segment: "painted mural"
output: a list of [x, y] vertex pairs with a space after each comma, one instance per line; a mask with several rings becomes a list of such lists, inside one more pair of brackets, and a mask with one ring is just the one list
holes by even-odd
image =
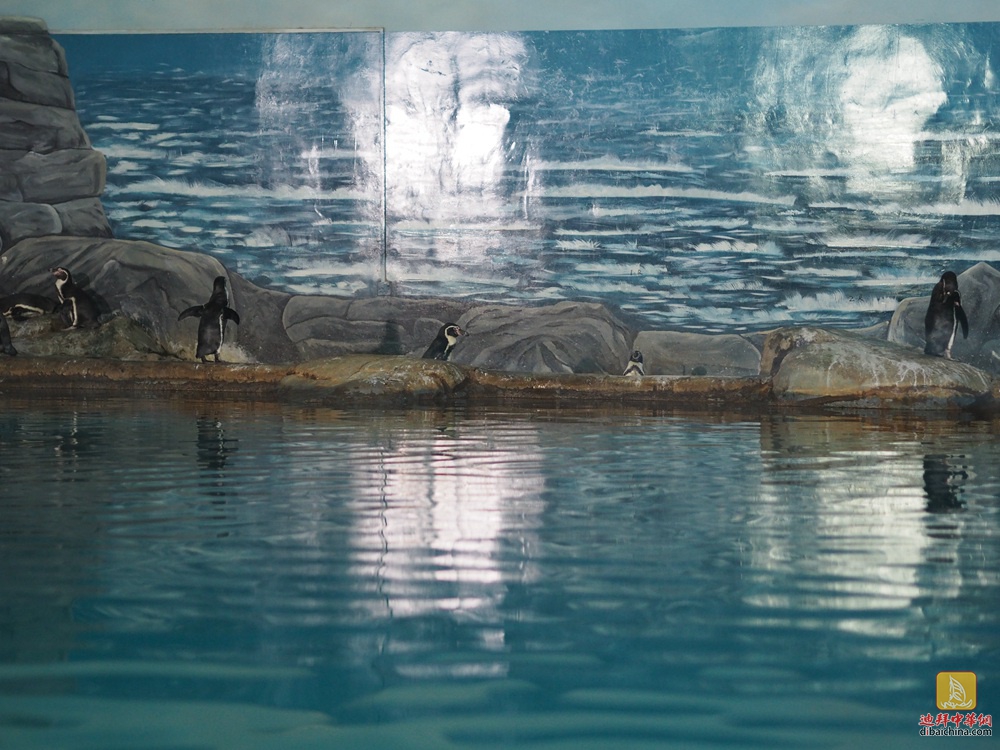
[[1000, 95], [992, 52], [1000, 47], [1000, 24], [521, 33], [337, 33], [56, 36], [67, 52], [80, 117], [96, 148], [108, 155], [108, 186], [103, 201], [117, 236], [207, 252], [254, 281], [299, 293], [432, 295], [527, 304], [569, 299], [605, 302], [648, 328], [709, 332], [762, 330], [793, 322], [859, 327], [886, 321], [901, 298], [926, 294], [944, 268], [960, 272], [980, 261], [1000, 262]]

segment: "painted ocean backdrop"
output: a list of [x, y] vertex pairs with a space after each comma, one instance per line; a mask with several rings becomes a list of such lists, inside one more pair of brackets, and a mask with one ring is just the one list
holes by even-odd
[[519, 33], [336, 33], [115, 35], [56, 35], [66, 49], [81, 121], [110, 168], [103, 201], [116, 236], [206, 252], [256, 282], [298, 293], [430, 295], [527, 304], [572, 299], [604, 302], [654, 328], [708, 332], [761, 330], [792, 322], [858, 327], [885, 321], [903, 297], [926, 294], [943, 269], [962, 271], [980, 261], [1000, 263], [1000, 95], [992, 50], [1000, 48], [1000, 24]]

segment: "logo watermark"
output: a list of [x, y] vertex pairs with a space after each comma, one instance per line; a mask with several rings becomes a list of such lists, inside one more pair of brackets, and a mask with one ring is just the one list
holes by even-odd
[[936, 704], [939, 712], [921, 715], [918, 723], [920, 736], [992, 736], [992, 714], [976, 713], [977, 701], [977, 678], [975, 673], [965, 671], [939, 672], [936, 677]]

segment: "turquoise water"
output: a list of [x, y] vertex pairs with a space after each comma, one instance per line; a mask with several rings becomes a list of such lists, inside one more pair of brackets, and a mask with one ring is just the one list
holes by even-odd
[[974, 671], [978, 676], [978, 713], [991, 715], [1000, 705], [996, 682], [1000, 656], [1000, 450], [996, 423], [911, 419], [657, 415], [625, 411], [348, 411], [164, 400], [5, 403], [0, 430], [0, 748], [190, 750], [208, 748], [692, 748], [913, 747], [921, 715], [935, 714], [935, 675], [942, 670]]

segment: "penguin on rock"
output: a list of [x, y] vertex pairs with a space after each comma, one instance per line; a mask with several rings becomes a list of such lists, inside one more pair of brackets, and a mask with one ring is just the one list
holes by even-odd
[[48, 269], [55, 279], [55, 285], [59, 302], [57, 309], [67, 329], [74, 329], [98, 323], [99, 312], [96, 304], [92, 297], [82, 288], [75, 283], [69, 270], [64, 267], [56, 267]]
[[17, 293], [0, 298], [0, 313], [18, 321], [32, 317], [55, 312], [57, 308], [55, 301], [46, 296], [28, 293]]
[[624, 376], [635, 377], [644, 377], [644, 365], [643, 356], [640, 350], [636, 349], [631, 353], [629, 361], [623, 373]]
[[952, 348], [954, 344], [958, 327], [961, 326], [963, 337], [968, 338], [969, 323], [961, 302], [956, 273], [946, 270], [934, 287], [925, 317], [925, 354], [951, 359]]
[[219, 353], [224, 341], [227, 320], [231, 320], [238, 325], [241, 321], [236, 311], [229, 307], [229, 299], [225, 276], [217, 276], [214, 281], [212, 294], [206, 304], [189, 307], [180, 313], [178, 321], [191, 317], [199, 317], [196, 356], [204, 363], [208, 362], [207, 357], [213, 356], [216, 363], [222, 362]]
[[428, 359], [434, 359], [443, 361], [447, 360], [450, 354], [463, 332], [458, 325], [451, 323], [447, 323], [440, 328], [436, 337], [431, 343], [421, 358]]

